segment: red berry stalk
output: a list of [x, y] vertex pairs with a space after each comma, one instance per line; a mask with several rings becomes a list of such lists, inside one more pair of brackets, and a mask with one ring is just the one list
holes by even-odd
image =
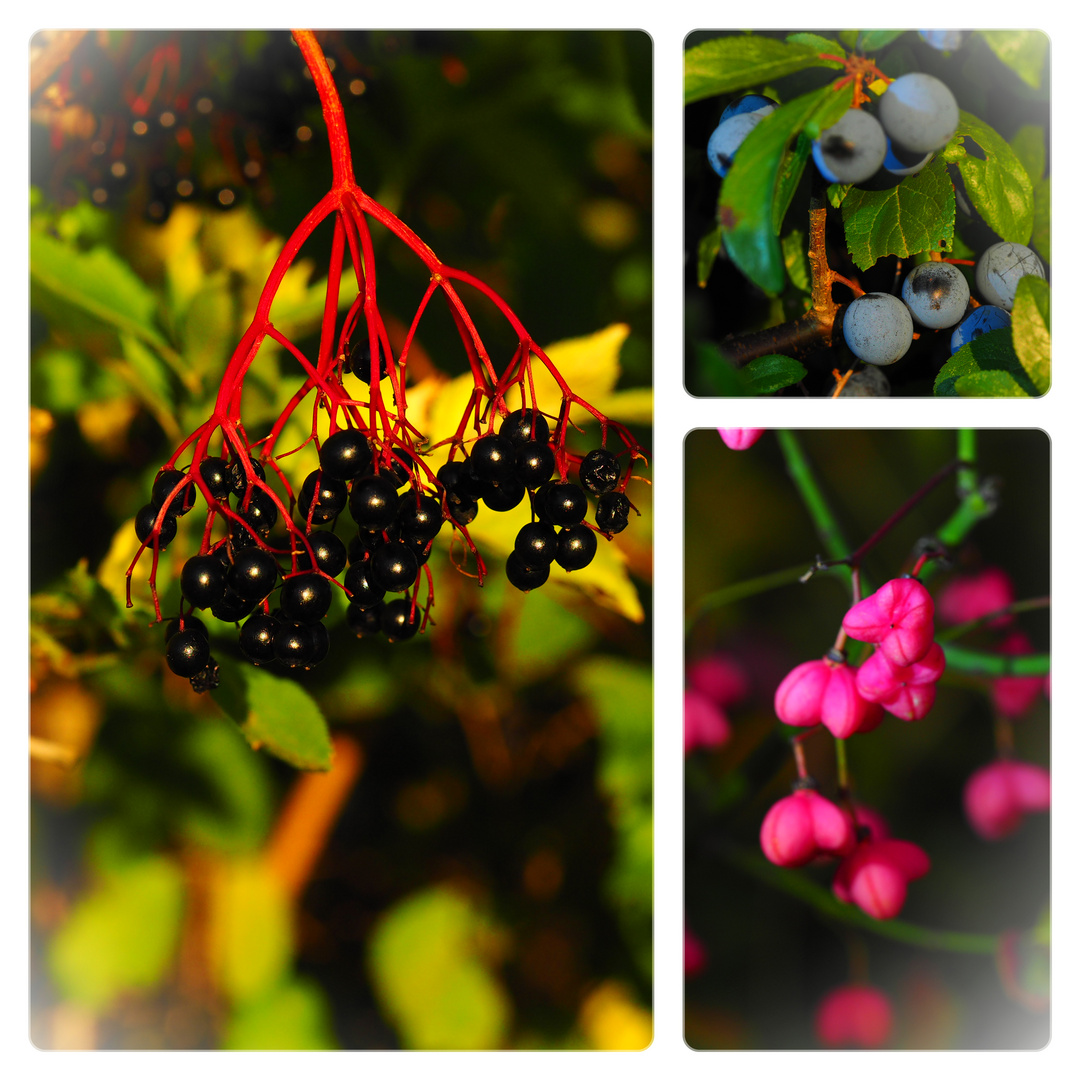
[[[325, 413], [331, 434], [353, 428], [371, 447], [373, 472], [404, 471], [418, 499], [422, 493], [433, 494], [475, 558], [481, 584], [486, 570], [465, 526], [452, 517], [445, 488], [426, 459], [432, 450], [424, 433], [409, 421], [405, 372], [422, 315], [438, 296], [449, 306], [473, 377], [473, 391], [449, 444], [448, 461], [467, 454], [466, 444], [494, 432], [497, 421], [516, 409], [538, 409], [534, 384], [534, 364], [540, 363], [551, 375], [563, 396], [551, 439], [559, 480], [581, 461], [564, 446], [572, 405], [581, 406], [599, 422], [604, 444], [613, 430], [628, 457], [616, 490], [624, 492], [636, 460], [645, 456], [630, 432], [577, 395], [501, 296], [475, 276], [445, 264], [409, 227], [362, 190], [354, 177], [344, 111], [322, 51], [312, 31], [293, 31], [318, 92], [328, 132], [333, 172], [332, 187], [302, 220], [282, 250], [264, 286], [252, 320], [226, 366], [212, 414], [182, 441], [162, 469], [178, 471], [180, 477], [140, 533], [141, 545], [127, 572], [129, 607], [131, 576], [144, 551], [151, 549], [150, 585], [157, 618], [161, 618], [156, 586], [158, 558], [177, 514], [191, 505], [196, 487], [208, 506], [200, 553], [206, 553], [232, 541], [211, 539], [218, 517], [234, 532], [276, 555], [290, 557], [294, 574], [299, 556], [314, 564], [309, 538], [312, 513], [299, 525], [291, 519], [296, 496], [280, 462], [302, 447], [277, 448], [287, 421], [302, 406], [311, 407], [311, 435], [304, 441], [320, 448], [319, 422]], [[273, 323], [272, 307], [283, 278], [317, 228], [331, 218], [333, 222], [330, 262], [317, 355], [308, 355]], [[373, 220], [406, 245], [427, 269], [430, 279], [396, 355], [378, 301], [377, 272], [371, 228]], [[243, 423], [243, 385], [267, 338], [285, 349], [299, 367], [304, 379], [265, 437], [251, 439]], [[487, 297], [511, 327], [518, 341], [508, 360], [491, 356], [462, 296], [462, 285]], [[199, 467], [215, 454], [240, 471], [246, 490], [236, 509], [212, 492]], [[288, 547], [272, 548], [263, 533], [244, 518], [252, 499], [269, 500], [288, 530]], [[370, 394], [355, 398], [342, 383], [350, 355], [365, 347], [370, 360]], [[253, 468], [252, 458], [272, 469], [288, 494], [284, 501]], [[428, 587], [422, 613], [425, 623], [433, 601], [431, 574], [424, 566]], [[342, 324], [338, 324], [339, 299], [356, 291]], [[421, 574], [411, 588], [412, 616], [416, 618]], [[384, 398], [382, 382], [389, 381], [391, 393]], [[187, 469], [180, 462], [191, 451]]]

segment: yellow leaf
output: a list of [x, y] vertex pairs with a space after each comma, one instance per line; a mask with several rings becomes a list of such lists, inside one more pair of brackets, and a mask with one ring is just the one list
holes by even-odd
[[653, 1040], [652, 1015], [633, 1001], [625, 987], [613, 981], [607, 981], [592, 991], [582, 1004], [579, 1014], [579, 1022], [589, 1042], [595, 1049], [633, 1051], [646, 1049]]

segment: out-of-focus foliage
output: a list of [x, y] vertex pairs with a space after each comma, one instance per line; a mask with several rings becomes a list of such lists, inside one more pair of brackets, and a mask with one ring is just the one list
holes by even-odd
[[[169, 672], [145, 580], [133, 579], [129, 609], [123, 576], [137, 548], [132, 519], [177, 441], [211, 412], [221, 375], [284, 239], [330, 184], [330, 161], [317, 97], [287, 33], [86, 33], [31, 101], [31, 616], [33, 1039], [40, 1047], [294, 1049], [425, 1047], [641, 1047], [651, 1026], [651, 495], [645, 482], [628, 492], [641, 513], [582, 576], [524, 595], [505, 585], [509, 525], [476, 535], [492, 572], [482, 588], [459, 571], [460, 545], [438, 547], [430, 561], [437, 601], [428, 633], [398, 647], [349, 634], [340, 595], [327, 619], [331, 655], [316, 672], [286, 677], [242, 660], [233, 629], [207, 619], [223, 685], [202, 697]], [[345, 104], [357, 179], [447, 259], [497, 287], [583, 395], [628, 424], [647, 447], [651, 412], [651, 45], [644, 33], [319, 33]], [[427, 422], [448, 404], [466, 364], [450, 320], [430, 319], [414, 343], [410, 403]], [[272, 319], [306, 348], [320, 321], [330, 236], [317, 233], [278, 291]], [[296, 365], [266, 348], [245, 386], [244, 420], [257, 438], [299, 386]], [[376, 232], [381, 308], [411, 311], [424, 282]], [[179, 610], [179, 567], [199, 546], [198, 528], [185, 519], [157, 569], [165, 619]], [[468, 296], [485, 335], [500, 340], [495, 309]], [[575, 450], [598, 444], [598, 426], [583, 416]], [[297, 474], [314, 465], [310, 446], [294, 456]], [[55, 41], [45, 33], [33, 41], [33, 59]]]

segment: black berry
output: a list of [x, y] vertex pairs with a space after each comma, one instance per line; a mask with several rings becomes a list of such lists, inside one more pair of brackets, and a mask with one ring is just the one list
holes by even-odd
[[510, 479], [514, 473], [515, 451], [514, 444], [503, 435], [492, 434], [479, 438], [473, 446], [469, 459], [475, 474], [480, 480], [492, 483], [498, 483]]
[[259, 601], [255, 599], [249, 599], [242, 596], [231, 587], [227, 585], [224, 596], [210, 608], [214, 617], [224, 622], [238, 622], [250, 615]]
[[568, 572], [582, 569], [593, 560], [597, 549], [597, 541], [595, 532], [582, 522], [560, 530], [557, 539], [555, 561]]
[[397, 488], [392, 481], [382, 474], [360, 479], [354, 483], [349, 502], [350, 511], [359, 528], [369, 531], [386, 529], [395, 518], [398, 504]]
[[263, 613], [257, 613], [250, 616], [241, 628], [239, 636], [239, 646], [246, 657], [254, 664], [258, 665], [271, 662], [275, 659], [274, 644], [275, 633], [280, 624], [274, 617]]
[[171, 636], [166, 647], [166, 660], [171, 671], [178, 676], [190, 677], [205, 668], [210, 658], [210, 647], [207, 637], [194, 628], [186, 628]]
[[351, 605], [363, 608], [370, 608], [380, 603], [385, 595], [385, 589], [374, 581], [370, 573], [370, 561], [354, 563], [346, 573], [343, 583], [351, 599]]
[[324, 473], [333, 478], [344, 481], [353, 480], [370, 466], [372, 459], [371, 449], [365, 436], [355, 429], [347, 428], [338, 431], [328, 437], [320, 449], [320, 464]]
[[247, 506], [242, 504], [238, 507], [237, 514], [259, 535], [265, 537], [276, 522], [278, 517], [278, 509], [272, 497], [264, 488], [254, 488], [246, 497]]
[[421, 620], [419, 608], [408, 598], [399, 598], [386, 603], [381, 610], [380, 623], [383, 634], [392, 642], [398, 642], [410, 639], [417, 633]]
[[[346, 545], [337, 535], [331, 532], [321, 530], [310, 533], [307, 538], [315, 558], [315, 567], [327, 576], [336, 578], [346, 566], [348, 562]], [[306, 549], [301, 547], [297, 554], [297, 563], [299, 570], [312, 570], [311, 559]]]
[[614, 454], [603, 448], [597, 448], [588, 453], [582, 461], [579, 468], [579, 478], [583, 487], [592, 494], [599, 495], [614, 490], [622, 473]]
[[[165, 469], [160, 472], [153, 483], [151, 504], [158, 511], [169, 496], [186, 478], [185, 473], [172, 469]], [[194, 506], [196, 491], [193, 483], [189, 483], [184, 490], [171, 499], [166, 514], [177, 516], [185, 514]]]
[[[372, 377], [371, 352], [369, 342], [362, 337], [358, 337], [352, 345], [345, 364], [345, 370], [350, 371], [364, 382], [370, 384]], [[379, 374], [380, 380], [387, 376], [387, 362], [385, 356], [380, 349], [379, 360]]]
[[534, 567], [529, 567], [515, 550], [508, 556], [506, 564], [506, 576], [510, 584], [521, 591], [529, 591], [543, 585], [548, 579], [550, 571], [549, 564], [543, 563]]
[[515, 540], [514, 549], [526, 566], [533, 567], [550, 564], [555, 558], [557, 537], [555, 528], [549, 523], [536, 521], [524, 525], [519, 531]]
[[[135, 517], [135, 528], [137, 536], [141, 543], [150, 543], [155, 522], [158, 512], [152, 505], [147, 504], [138, 511]], [[176, 537], [177, 525], [176, 518], [167, 512], [162, 521], [157, 540], [157, 546], [161, 551]]]
[[234, 592], [244, 599], [257, 602], [265, 598], [276, 584], [279, 570], [276, 559], [270, 552], [258, 547], [248, 547], [235, 554], [232, 567], [227, 574], [227, 583]]
[[523, 482], [511, 474], [510, 478], [497, 484], [491, 484], [483, 497], [483, 501], [488, 508], [497, 512], [505, 512], [513, 509], [521, 503], [525, 497], [526, 488]]
[[381, 631], [381, 620], [384, 604], [379, 602], [369, 607], [363, 607], [355, 603], [350, 603], [346, 612], [346, 621], [350, 630], [359, 638], [378, 635]]
[[571, 482], [554, 483], [544, 494], [542, 500], [547, 519], [553, 524], [559, 526], [575, 525], [583, 521], [588, 508], [587, 496], [582, 488]]
[[627, 527], [631, 504], [626, 495], [621, 492], [609, 492], [598, 497], [595, 515], [595, 523], [602, 532], [609, 534], [615, 534], [621, 532]]
[[223, 597], [226, 585], [226, 571], [219, 558], [214, 554], [194, 555], [186, 561], [181, 572], [180, 584], [183, 595], [193, 606], [203, 609], [210, 607]]
[[200, 464], [199, 469], [201, 477], [215, 499], [224, 501], [231, 492], [231, 478], [228, 465], [222, 457], [207, 457]]
[[282, 584], [280, 595], [280, 602], [283, 615], [286, 619], [300, 623], [316, 622], [325, 616], [331, 604], [333, 587], [327, 579], [316, 573], [301, 573], [285, 579]]
[[441, 503], [430, 495], [418, 495], [410, 490], [401, 496], [397, 517], [403, 537], [421, 538], [427, 541], [432, 539], [439, 533], [444, 521]]
[[[244, 462], [239, 458], [233, 460], [229, 467], [229, 471], [231, 490], [238, 498], [243, 496], [247, 489], [248, 483]], [[250, 457], [247, 463], [255, 476], [261, 480], [265, 480], [265, 470], [260, 462]]]
[[533, 489], [551, 478], [555, 469], [555, 455], [550, 445], [533, 442], [527, 442], [517, 447], [515, 462], [515, 475], [528, 489]]
[[216, 689], [220, 683], [220, 671], [218, 663], [210, 656], [205, 667], [190, 677], [190, 683], [193, 690], [197, 693], [204, 693]]
[[322, 470], [316, 470], [307, 476], [302, 486], [298, 499], [298, 509], [300, 516], [305, 522], [309, 519], [314, 524], [323, 524], [333, 520], [345, 509], [349, 494], [347, 486], [345, 482], [326, 475]]
[[387, 591], [398, 592], [408, 588], [416, 579], [418, 565], [416, 557], [412, 550], [399, 540], [382, 546], [372, 553], [370, 564], [370, 576], [373, 582]]
[[291, 668], [303, 667], [308, 665], [314, 652], [314, 641], [309, 627], [298, 622], [285, 622], [274, 633], [273, 644], [275, 658], [285, 666]]
[[499, 434], [507, 438], [518, 447], [532, 440], [542, 444], [547, 442], [550, 436], [550, 430], [546, 418], [540, 413], [531, 409], [521, 409], [509, 414], [500, 426]]

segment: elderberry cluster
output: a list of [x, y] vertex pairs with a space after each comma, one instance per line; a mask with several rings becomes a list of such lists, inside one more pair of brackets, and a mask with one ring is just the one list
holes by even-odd
[[[463, 459], [446, 462], [425, 491], [420, 467], [386, 450], [376, 457], [365, 434], [354, 428], [339, 429], [321, 443], [318, 468], [305, 477], [294, 502], [297, 521], [289, 524], [289, 540], [271, 542], [281, 505], [268, 487], [264, 465], [254, 458], [202, 457], [196, 471], [211, 508], [229, 521], [228, 535], [187, 560], [181, 571], [182, 614], [167, 625], [166, 659], [171, 670], [201, 692], [219, 685], [218, 664], [211, 655], [207, 627], [190, 612], [207, 611], [219, 621], [239, 624], [239, 649], [253, 663], [311, 670], [328, 655], [329, 639], [324, 623], [336, 583], [347, 595], [346, 625], [359, 638], [382, 634], [391, 642], [407, 641], [421, 629], [427, 614], [417, 600], [418, 584], [435, 539], [447, 523], [461, 531], [476, 518], [481, 504], [496, 512], [510, 511], [529, 497], [533, 519], [521, 528], [506, 564], [506, 577], [516, 588], [528, 591], [546, 582], [553, 561], [569, 572], [585, 568], [597, 553], [597, 531], [609, 538], [627, 527], [631, 503], [618, 487], [623, 474], [616, 455], [603, 447], [590, 451], [578, 464], [578, 483], [558, 477], [547, 418], [534, 409], [510, 412], [497, 431], [478, 438]], [[150, 502], [135, 515], [138, 540], [163, 550], [176, 536], [178, 518], [194, 507], [197, 487], [193, 473], [169, 468], [157, 474]], [[347, 543], [335, 530], [346, 508], [357, 530]], [[590, 495], [595, 497], [594, 526], [585, 523]]]

